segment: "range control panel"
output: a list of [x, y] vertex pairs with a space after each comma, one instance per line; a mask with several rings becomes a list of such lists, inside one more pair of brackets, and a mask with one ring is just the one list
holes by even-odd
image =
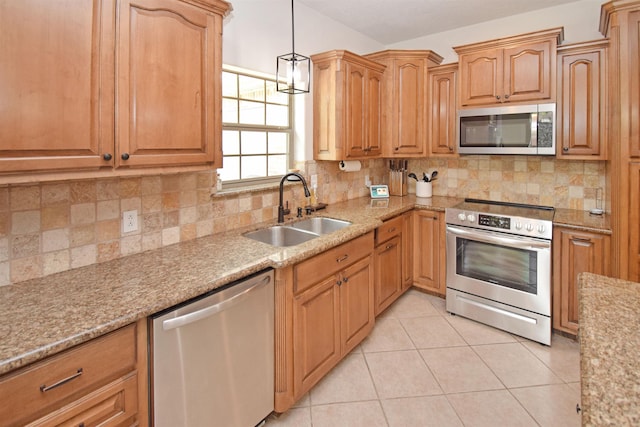
[[516, 216], [496, 215], [456, 208], [447, 208], [445, 217], [447, 224], [499, 231], [512, 234], [548, 239], [552, 239], [552, 221], [548, 220], [539, 219]]

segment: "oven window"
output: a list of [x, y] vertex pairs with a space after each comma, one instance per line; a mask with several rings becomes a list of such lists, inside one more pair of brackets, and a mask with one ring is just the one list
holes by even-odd
[[461, 238], [456, 238], [456, 273], [460, 275], [537, 295], [537, 252], [519, 249]]

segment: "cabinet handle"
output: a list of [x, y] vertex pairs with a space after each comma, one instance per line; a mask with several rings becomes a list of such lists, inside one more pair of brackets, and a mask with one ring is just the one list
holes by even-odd
[[39, 390], [43, 393], [58, 387], [75, 379], [81, 376], [83, 372], [83, 368], [79, 368], [76, 373], [68, 377], [58, 381], [55, 383], [49, 386], [45, 385], [41, 385]]
[[592, 242], [591, 238], [579, 237], [573, 237], [572, 240], [575, 241], [581, 242], [590, 243]]
[[348, 254], [345, 255], [337, 259], [336, 260], [337, 263], [340, 263], [347, 260], [348, 258]]
[[112, 159], [112, 155], [110, 153], [107, 153], [103, 154], [103, 159], [106, 161], [110, 161]]
[[121, 156], [122, 160], [128, 160], [130, 156], [128, 153], [123, 153]]

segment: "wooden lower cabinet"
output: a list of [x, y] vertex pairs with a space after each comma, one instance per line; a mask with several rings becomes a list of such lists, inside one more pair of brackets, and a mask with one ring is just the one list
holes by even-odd
[[428, 292], [442, 296], [446, 295], [446, 277], [445, 250], [446, 246], [444, 213], [425, 210], [415, 210], [413, 218], [413, 285]]
[[130, 325], [23, 368], [0, 377], [0, 417], [3, 426], [53, 426], [62, 425], [109, 426], [148, 425], [147, 354], [146, 318], [135, 324]]
[[395, 237], [380, 244], [375, 249], [375, 310], [377, 316], [379, 314], [396, 300], [403, 293], [402, 272], [402, 235], [396, 235]]
[[578, 300], [577, 277], [581, 272], [587, 272], [604, 275], [610, 275], [610, 236], [586, 231], [579, 231], [569, 228], [555, 227], [553, 234], [553, 328], [560, 331], [574, 335], [578, 334]]
[[285, 412], [307, 392], [345, 356], [370, 333], [374, 324], [374, 291], [373, 232], [371, 232], [295, 265], [276, 270], [276, 373], [275, 412]]
[[388, 307], [407, 290], [411, 287], [413, 281], [412, 250], [412, 212], [407, 212], [384, 222], [384, 224], [376, 229], [375, 266], [375, 311], [377, 316]]

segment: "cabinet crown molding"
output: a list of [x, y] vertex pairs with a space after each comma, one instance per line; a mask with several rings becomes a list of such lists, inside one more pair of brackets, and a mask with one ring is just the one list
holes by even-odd
[[428, 66], [436, 66], [442, 63], [444, 58], [435, 52], [430, 50], [385, 50], [363, 55], [367, 58], [375, 61], [378, 60], [384, 60], [396, 58], [406, 58], [425, 59], [429, 62]]
[[538, 40], [546, 40], [550, 38], [555, 38], [558, 46], [564, 41], [564, 27], [559, 27], [535, 32], [522, 34], [515, 36], [507, 37], [481, 42], [453, 47], [454, 50], [458, 55], [481, 50], [504, 47], [508, 45], [519, 44], [525, 42], [532, 42]]
[[333, 50], [317, 54], [311, 55], [311, 60], [315, 63], [320, 63], [333, 60], [343, 61], [344, 60], [373, 69], [379, 72], [383, 72], [387, 68], [386, 65], [381, 64], [349, 51], [345, 50]]

